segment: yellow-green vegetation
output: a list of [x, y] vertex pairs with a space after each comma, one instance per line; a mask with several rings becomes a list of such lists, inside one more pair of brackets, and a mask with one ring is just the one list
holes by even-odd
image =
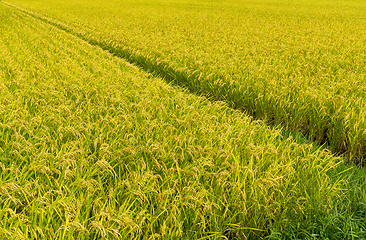
[[365, 237], [366, 210], [365, 178], [359, 170], [348, 168], [327, 150], [284, 136], [284, 132], [269, 127], [222, 102], [214, 103], [186, 92], [144, 72], [121, 59], [66, 32], [69, 26], [41, 21], [22, 11], [1, 3], [0, 10], [0, 239], [247, 239], [257, 239], [265, 237], [272, 239], [296, 238], [309, 239], [317, 238], [344, 239]]
[[345, 153], [357, 162], [364, 157], [366, 146], [366, 95], [366, 72], [365, 68], [366, 44], [364, 37], [366, 30], [366, 2], [354, 0], [313, 0], [299, 1], [277, 0], [240, 1], [232, 0], [215, 1], [173, 0], [122, 0], [103, 1], [99, 0], [78, 0], [65, 2], [61, 0], [8, 0], [10, 2], [50, 17], [64, 23], [70, 31], [123, 56], [144, 67], [180, 83], [195, 91], [225, 102], [271, 124], [280, 124], [290, 130], [300, 131], [312, 140], [327, 144], [338, 153]]

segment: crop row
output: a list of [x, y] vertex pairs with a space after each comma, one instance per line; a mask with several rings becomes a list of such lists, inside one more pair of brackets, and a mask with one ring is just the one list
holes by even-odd
[[224, 101], [234, 108], [243, 110], [253, 116], [271, 124], [280, 124], [290, 130], [299, 131], [308, 136], [310, 140], [328, 144], [331, 149], [339, 153], [347, 153], [348, 157], [356, 161], [364, 157], [366, 146], [365, 99], [366, 73], [365, 69], [366, 45], [362, 34], [366, 30], [364, 22], [366, 5], [362, 2], [350, 1], [342, 1], [336, 4], [332, 1], [309, 1], [298, 3], [279, 0], [273, 1], [265, 0], [253, 2], [228, 0], [219, 2], [203, 1], [170, 1], [146, 0], [138, 2], [120, 1], [80, 0], [65, 4], [58, 0], [43, 0], [28, 2], [20, 0], [10, 1], [38, 12], [40, 17], [49, 16], [48, 21], [56, 23], [55, 19], [62, 22], [67, 29], [77, 35], [133, 62], [208, 97]]
[[4, 239], [111, 239], [131, 239], [142, 238], [171, 239], [175, 237], [194, 239], [202, 237], [212, 239], [257, 237], [271, 234], [275, 236], [296, 232], [302, 236], [327, 233], [336, 238], [352, 234], [355, 224], [341, 229], [337, 204], [345, 186], [340, 173], [334, 178], [330, 178], [339, 160], [327, 152], [306, 144], [299, 144], [291, 138], [282, 141], [281, 131], [272, 129], [220, 103], [213, 103], [168, 85], [160, 79], [152, 77], [125, 62], [75, 37], [21, 12], [0, 4], [0, 170], [0, 236]]

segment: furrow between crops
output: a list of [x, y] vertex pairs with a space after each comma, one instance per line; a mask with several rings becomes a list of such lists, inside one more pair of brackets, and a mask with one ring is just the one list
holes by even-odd
[[[321, 144], [327, 143], [331, 149], [352, 159], [356, 162], [362, 161], [366, 147], [366, 137], [363, 128], [365, 123], [363, 117], [357, 117], [361, 110], [356, 106], [347, 105], [339, 106], [335, 100], [324, 102], [318, 100], [324, 96], [317, 94], [306, 96], [306, 99], [298, 102], [294, 101], [301, 92], [296, 85], [291, 93], [282, 94], [278, 92], [267, 92], [265, 84], [257, 84], [255, 78], [244, 84], [234, 79], [229, 79], [217, 72], [207, 72], [195, 69], [189, 66], [179, 67], [156, 56], [155, 52], [147, 53], [141, 50], [123, 44], [116, 40], [94, 34], [90, 30], [85, 31], [80, 27], [73, 27], [63, 22], [9, 3], [5, 3], [10, 6], [76, 36], [93, 45], [98, 46], [116, 56], [123, 58], [147, 71], [163, 78], [167, 81], [175, 83], [198, 95], [202, 95], [214, 101], [224, 101], [231, 107], [245, 112], [272, 125], [281, 125], [292, 132], [300, 132], [308, 137], [312, 141], [317, 141]], [[351, 113], [341, 112], [347, 108], [352, 109]]]
[[[77, 29], [73, 28], [62, 22], [56, 20], [19, 7], [10, 3], [2, 1], [3, 3], [31, 16], [54, 26], [85, 41], [94, 46], [98, 46], [102, 49], [109, 52], [115, 56], [125, 59], [129, 62], [138, 66], [144, 70], [157, 76], [163, 77], [166, 80], [186, 87], [192, 91], [201, 93], [203, 89], [198, 85], [199, 83], [197, 80], [198, 73], [194, 72], [195, 71], [190, 72], [186, 70], [180, 71], [172, 67], [168, 64], [158, 61], [152, 57], [146, 56], [137, 50], [124, 46], [119, 45], [117, 41], [94, 38], [95, 36], [82, 32]], [[211, 96], [208, 92], [206, 95]], [[217, 100], [218, 96], [214, 99]]]

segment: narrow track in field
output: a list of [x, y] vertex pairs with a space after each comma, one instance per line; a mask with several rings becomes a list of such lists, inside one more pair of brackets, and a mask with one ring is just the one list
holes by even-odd
[[87, 36], [64, 23], [48, 17], [22, 8], [10, 3], [2, 1], [5, 4], [37, 19], [47, 23], [74, 36], [79, 38], [92, 45], [97, 46], [117, 57], [122, 58], [132, 64], [139, 67], [140, 69], [153, 75], [159, 77], [172, 84], [187, 88], [190, 92], [202, 95], [212, 101], [220, 101], [225, 99], [220, 99], [214, 98], [207, 93], [205, 94], [200, 91], [191, 83], [186, 80], [192, 80], [194, 74], [183, 71], [180, 71], [162, 63], [156, 63], [153, 58], [148, 59], [137, 51], [133, 49], [119, 46], [114, 41], [93, 38], [91, 35]]
[[[42, 21], [68, 33], [80, 39], [93, 46], [99, 47], [103, 50], [108, 52], [114, 56], [121, 58], [138, 67], [142, 70], [154, 76], [162, 78], [169, 84], [176, 85], [188, 90], [190, 93], [205, 97], [211, 102], [222, 101], [232, 108], [247, 113], [247, 112], [242, 106], [237, 106], [233, 103], [228, 102], [222, 95], [207, 91], [199, 87], [199, 81], [197, 75], [197, 71], [188, 72], [184, 70], [177, 69], [166, 63], [158, 61], [152, 57], [148, 57], [144, 55], [136, 49], [124, 46], [122, 46], [115, 41], [106, 39], [99, 38], [81, 31], [60, 21], [32, 11], [28, 10], [7, 2], [2, 1], [2, 3], [34, 18]], [[307, 137], [298, 132], [294, 132], [283, 130], [285, 136], [292, 136], [301, 139], [299, 141], [314, 142], [305, 138]], [[275, 128], [282, 128], [282, 124], [278, 125], [271, 125]], [[332, 152], [336, 154], [344, 154], [341, 152]], [[259, 120], [263, 120], [260, 118], [256, 118], [254, 115], [254, 119]], [[322, 144], [327, 144], [327, 142], [322, 142]], [[249, 113], [247, 115], [253, 115]]]

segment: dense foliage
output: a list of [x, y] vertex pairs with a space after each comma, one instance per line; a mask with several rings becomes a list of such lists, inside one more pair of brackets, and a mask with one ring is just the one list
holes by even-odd
[[214, 103], [186, 92], [181, 88], [168, 85], [161, 79], [145, 73], [124, 61], [64, 31], [86, 39], [85, 35], [73, 32], [71, 25], [67, 25], [35, 14], [41, 21], [28, 13], [0, 3], [0, 126], [0, 238], [5, 239], [170, 239], [177, 237], [188, 239], [239, 239], [268, 237], [272, 239], [328, 237], [333, 240], [352, 237], [365, 237], [365, 178], [356, 170], [345, 167], [340, 159], [314, 145], [288, 137], [280, 129], [273, 129], [239, 111], [231, 109], [223, 101]]
[[299, 131], [308, 136], [310, 140], [326, 143], [338, 153], [345, 153], [357, 162], [364, 157], [366, 146], [365, 98], [366, 75], [365, 66], [366, 52], [365, 31], [366, 5], [365, 1], [345, 0], [320, 0], [294, 1], [280, 0], [238, 1], [234, 0], [214, 1], [170, 0], [166, 1], [156, 0], [123, 1], [79, 0], [65, 2], [61, 0], [38, 0], [34, 1], [12, 0], [13, 2], [66, 24], [69, 30], [80, 35], [89, 40], [121, 54], [131, 61], [180, 83], [195, 91], [225, 102], [271, 124], [280, 124], [289, 129]]

